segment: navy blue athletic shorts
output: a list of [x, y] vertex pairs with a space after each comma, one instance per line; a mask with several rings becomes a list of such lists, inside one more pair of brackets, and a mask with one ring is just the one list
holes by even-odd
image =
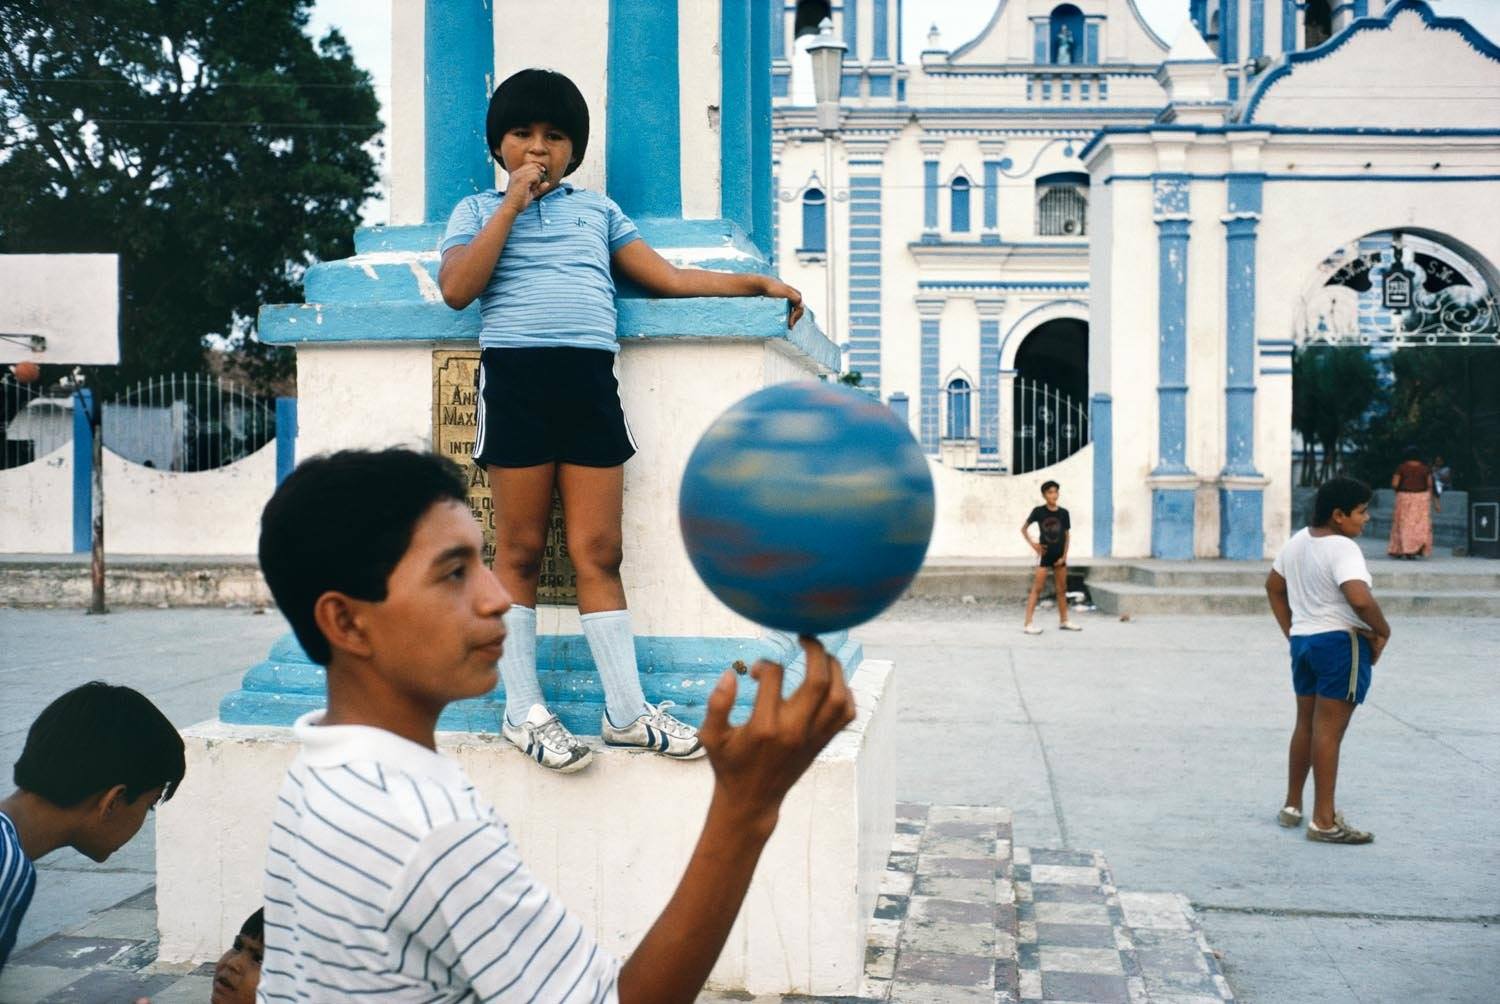
[[489, 348], [483, 350], [477, 378], [477, 432], [473, 458], [478, 465], [517, 469], [555, 462], [602, 468], [621, 465], [637, 451], [624, 416], [613, 370], [614, 354], [606, 350], [571, 347]]
[[1372, 676], [1371, 649], [1370, 642], [1353, 629], [1305, 635], [1293, 635], [1290, 640], [1291, 663], [1294, 691], [1299, 696], [1318, 696], [1342, 700], [1357, 704], [1362, 703], [1370, 685]]

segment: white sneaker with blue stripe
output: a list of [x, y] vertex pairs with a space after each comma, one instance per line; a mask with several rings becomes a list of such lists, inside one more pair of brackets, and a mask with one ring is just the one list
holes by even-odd
[[502, 713], [502, 733], [507, 740], [542, 766], [563, 773], [571, 773], [583, 769], [591, 762], [593, 750], [577, 739], [543, 704], [533, 704], [524, 723], [514, 727]]
[[601, 731], [602, 737], [606, 745], [644, 748], [675, 759], [695, 759], [705, 755], [706, 751], [699, 740], [696, 729], [666, 712], [674, 703], [670, 701], [663, 701], [656, 705], [646, 704], [647, 711], [625, 727], [617, 728], [610, 721], [607, 713], [602, 717]]

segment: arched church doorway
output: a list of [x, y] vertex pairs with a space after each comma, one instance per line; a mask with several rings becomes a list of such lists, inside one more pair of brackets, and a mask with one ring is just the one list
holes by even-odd
[[1035, 327], [1015, 350], [1012, 394], [1013, 436], [1011, 469], [1019, 474], [1054, 464], [1076, 452], [1090, 441], [1088, 426], [1088, 323], [1078, 318], [1055, 318]]
[[[1292, 367], [1292, 472], [1294, 525], [1302, 518], [1315, 486], [1338, 473], [1358, 477], [1380, 490], [1389, 487], [1395, 469], [1409, 451], [1443, 475], [1453, 489], [1500, 485], [1500, 274], [1481, 254], [1446, 235], [1418, 229], [1376, 231], [1338, 248], [1323, 261], [1306, 287], [1295, 322]], [[1376, 505], [1373, 533], [1381, 533], [1389, 516]]]

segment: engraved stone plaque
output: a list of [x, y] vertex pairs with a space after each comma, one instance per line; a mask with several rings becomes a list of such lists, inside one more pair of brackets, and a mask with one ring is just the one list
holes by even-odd
[[[484, 561], [493, 564], [495, 540], [494, 512], [487, 473], [471, 459], [477, 433], [476, 416], [476, 389], [480, 352], [476, 349], [435, 350], [433, 354], [433, 450], [460, 465], [468, 479], [468, 503], [484, 534]], [[538, 588], [537, 604], [574, 606], [577, 601], [576, 573], [568, 556], [560, 498], [554, 493]]]

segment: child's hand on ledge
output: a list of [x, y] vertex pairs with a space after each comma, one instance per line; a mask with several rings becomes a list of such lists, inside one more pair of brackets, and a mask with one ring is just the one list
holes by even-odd
[[778, 280], [768, 277], [764, 292], [766, 296], [786, 299], [789, 303], [788, 324], [789, 329], [794, 327], [803, 315], [804, 309], [801, 293], [796, 289]]

